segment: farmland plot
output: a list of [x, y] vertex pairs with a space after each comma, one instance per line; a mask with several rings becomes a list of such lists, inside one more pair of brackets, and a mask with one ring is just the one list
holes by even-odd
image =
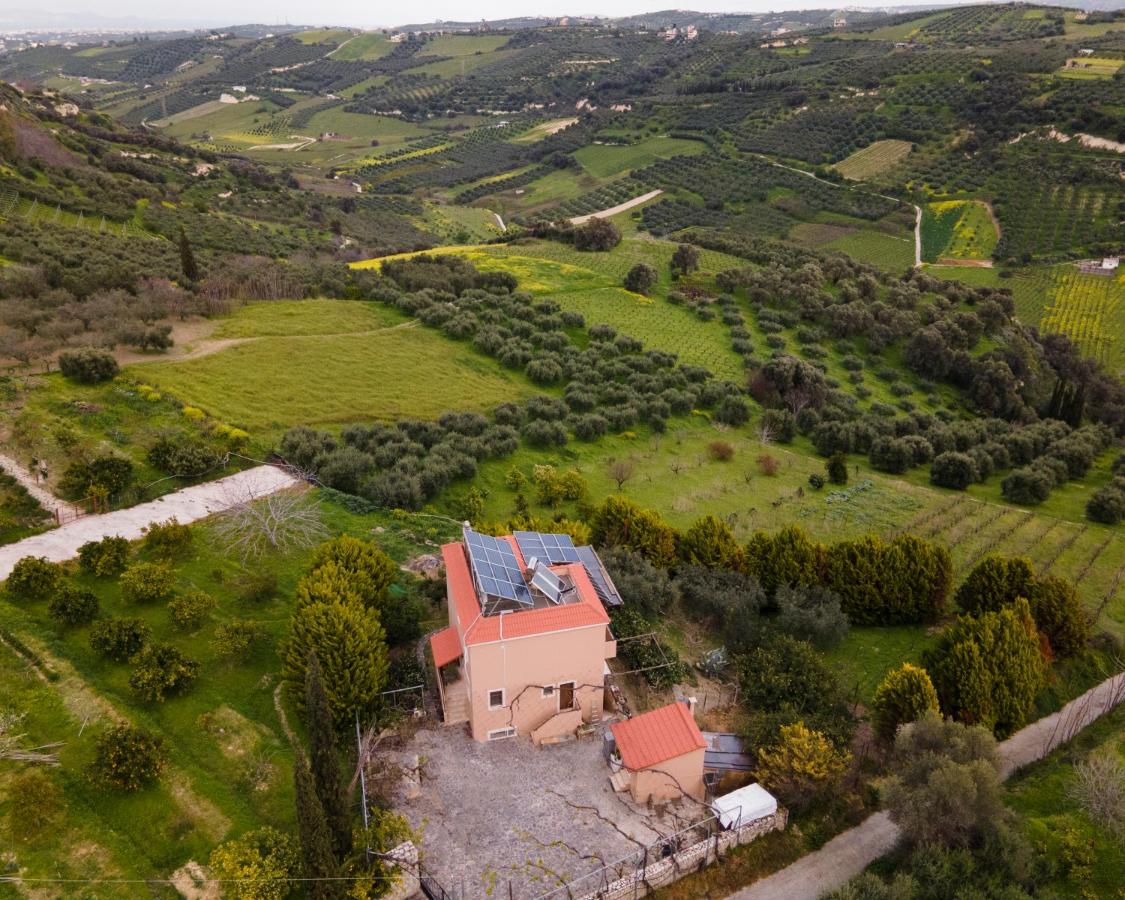
[[846, 178], [860, 181], [873, 178], [891, 169], [911, 152], [913, 146], [910, 142], [898, 140], [881, 140], [855, 152], [833, 167]]
[[951, 200], [931, 203], [924, 209], [922, 227], [922, 253], [924, 261], [935, 262], [943, 259], [960, 260], [989, 260], [998, 243], [998, 234], [988, 207], [980, 201]]
[[1111, 277], [1081, 274], [1069, 266], [1052, 269], [1049, 291], [1050, 301], [1043, 311], [1039, 324], [1042, 331], [1065, 333], [1080, 346], [1085, 354], [1099, 360], [1111, 368], [1120, 368], [1125, 360], [1121, 337], [1125, 332], [1125, 283], [1121, 276]]

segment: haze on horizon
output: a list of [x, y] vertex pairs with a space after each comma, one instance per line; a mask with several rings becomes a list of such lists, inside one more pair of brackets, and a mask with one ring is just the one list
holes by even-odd
[[[95, 28], [100, 21], [107, 27], [147, 28], [210, 27], [248, 23], [317, 25], [322, 24], [368, 28], [387, 27], [440, 20], [455, 21], [491, 20], [527, 16], [585, 16], [617, 17], [680, 7], [676, 3], [653, 0], [610, 0], [590, 5], [589, 0], [541, 0], [529, 4], [523, 0], [485, 0], [471, 4], [458, 0], [427, 0], [411, 4], [368, 3], [357, 0], [330, 0], [312, 5], [298, 0], [247, 0], [234, 4], [220, 0], [199, 0], [187, 8], [154, 7], [150, 0], [115, 0], [92, 7], [89, 0], [57, 0], [47, 5], [26, 10], [17, 8], [0, 14], [0, 26], [16, 30], [24, 19], [27, 28], [66, 28], [69, 19], [74, 27]], [[781, 0], [777, 2], [725, 2], [721, 0], [701, 0], [681, 6], [692, 11], [751, 14], [792, 9], [836, 8], [826, 0]], [[923, 0], [901, 0], [892, 4], [860, 3], [851, 6], [910, 5], [934, 5]]]

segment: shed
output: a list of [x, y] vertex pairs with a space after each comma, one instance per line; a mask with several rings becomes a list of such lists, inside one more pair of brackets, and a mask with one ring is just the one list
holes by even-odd
[[739, 771], [748, 771], [754, 768], [753, 760], [746, 752], [742, 738], [732, 733], [702, 732], [707, 748], [705, 754], [705, 770], [716, 772]]
[[687, 704], [676, 702], [610, 726], [623, 768], [628, 774], [628, 787], [636, 803], [657, 802], [679, 799], [686, 794], [702, 801], [705, 791], [703, 776], [706, 743]]
[[739, 827], [759, 819], [775, 814], [778, 806], [776, 799], [759, 784], [753, 783], [715, 799], [710, 806], [719, 818], [724, 828], [730, 829]]

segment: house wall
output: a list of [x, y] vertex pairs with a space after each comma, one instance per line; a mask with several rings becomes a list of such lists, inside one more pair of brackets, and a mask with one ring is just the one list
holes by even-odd
[[[559, 712], [559, 683], [571, 681], [575, 683], [575, 701], [581, 707], [583, 721], [589, 721], [593, 711], [602, 709], [605, 665], [607, 650], [606, 625], [599, 624], [582, 628], [484, 644], [471, 644], [466, 648], [465, 675], [467, 679], [471, 712], [470, 723], [474, 740], [486, 741], [490, 731], [515, 726], [518, 734], [528, 734]], [[504, 707], [497, 709], [490, 709], [489, 692], [497, 689], [505, 690]], [[553, 696], [542, 697], [542, 686], [555, 686]]]
[[672, 801], [686, 794], [700, 801], [704, 798], [705, 790], [703, 779], [705, 749], [698, 749], [645, 769], [631, 771], [630, 790], [634, 800], [639, 803]]

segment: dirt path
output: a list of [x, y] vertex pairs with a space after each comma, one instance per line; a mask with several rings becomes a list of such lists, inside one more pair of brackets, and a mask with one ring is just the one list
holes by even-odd
[[656, 189], [612, 207], [590, 214], [574, 217], [569, 220], [572, 225], [581, 225], [593, 218], [608, 218], [644, 203], [665, 192], [661, 189]]
[[71, 505], [53, 495], [42, 483], [37, 482], [25, 467], [9, 456], [0, 453], [0, 468], [27, 489], [28, 493], [46, 510], [57, 518], [60, 523], [76, 517]]
[[55, 529], [0, 548], [0, 578], [6, 578], [17, 561], [26, 556], [43, 556], [54, 562], [76, 557], [81, 544], [108, 536], [119, 535], [131, 540], [141, 538], [145, 526], [174, 517], [182, 523], [192, 522], [229, 508], [251, 497], [261, 497], [298, 484], [300, 480], [278, 468], [262, 465], [210, 482], [185, 488], [150, 502], [100, 515], [89, 515], [66, 523]]
[[[730, 896], [730, 900], [813, 900], [830, 891], [837, 889], [895, 847], [901, 832], [884, 811], [871, 816], [859, 825], [836, 836], [819, 850], [809, 854], [784, 869]], [[1067, 704], [1058, 712], [1030, 724], [999, 745], [1002, 777], [1006, 778], [1019, 769], [1044, 757], [1057, 747], [1073, 738], [1080, 730], [1125, 701], [1125, 672], [1109, 679]]]

